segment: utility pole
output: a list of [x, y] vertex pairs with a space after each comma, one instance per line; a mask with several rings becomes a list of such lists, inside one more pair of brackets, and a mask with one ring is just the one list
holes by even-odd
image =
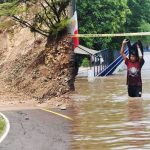
[[77, 11], [76, 10], [76, 0], [72, 0], [73, 8], [73, 12]]
[[69, 16], [72, 17], [73, 16], [76, 9], [76, 0], [70, 0], [69, 11]]
[[[72, 64], [71, 66], [73, 67], [70, 67], [70, 72], [72, 77], [71, 77], [72, 79], [71, 80], [72, 84], [70, 85], [72, 85], [71, 90], [75, 91], [73, 90], [75, 90], [74, 83], [76, 74], [77, 76], [78, 69], [76, 57], [76, 54], [74, 52], [74, 48], [73, 39], [74, 38], [70, 37], [70, 45], [71, 43], [70, 48], [71, 52], [70, 57], [70, 63]], [[72, 27], [71, 20], [74, 14], [76, 6], [75, 7], [76, 2], [75, 4], [76, 1], [74, 0], [70, 0], [70, 3], [68, 7], [68, 18], [70, 18], [70, 24], [68, 26], [68, 34], [72, 34]]]
[[[72, 18], [76, 9], [76, 0], [70, 0], [70, 3], [68, 9], [68, 17], [71, 18]], [[68, 32], [70, 35], [71, 31], [71, 25], [69, 25], [68, 28]]]

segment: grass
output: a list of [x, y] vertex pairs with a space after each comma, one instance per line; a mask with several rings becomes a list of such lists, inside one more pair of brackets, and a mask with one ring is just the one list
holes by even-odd
[[1, 22], [0, 25], [0, 29], [5, 30], [3, 29], [8, 29], [13, 26], [16, 25], [16, 22], [10, 19], [8, 20], [9, 19], [6, 20]]
[[4, 119], [0, 116], [0, 137], [3, 132], [5, 128], [5, 123]]

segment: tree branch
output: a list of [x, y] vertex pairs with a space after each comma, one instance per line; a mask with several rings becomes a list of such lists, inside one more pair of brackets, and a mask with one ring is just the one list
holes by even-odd
[[53, 27], [53, 28], [57, 28], [56, 27], [49, 16], [48, 15], [46, 7], [41, 3], [40, 3], [44, 10], [45, 14], [47, 18], [50, 22]]
[[48, 32], [42, 31], [44, 30], [37, 29], [26, 21], [23, 20], [14, 15], [12, 15], [12, 18], [18, 22], [33, 30], [38, 33], [44, 36], [48, 37], [49, 33], [48, 35]]
[[[58, 14], [57, 9], [55, 5], [55, 2], [52, 0], [52, 5], [50, 5], [50, 3], [46, 0], [44, 0], [47, 5], [51, 8], [56, 17], [56, 18], [53, 19], [58, 23], [60, 22], [60, 14]], [[57, 21], [56, 19], [57, 17]]]

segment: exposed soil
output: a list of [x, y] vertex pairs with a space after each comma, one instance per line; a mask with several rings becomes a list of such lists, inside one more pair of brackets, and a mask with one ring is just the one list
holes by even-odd
[[74, 82], [75, 78], [74, 71], [74, 66], [73, 53], [71, 49], [70, 40], [68, 37], [62, 37], [57, 41], [53, 42], [49, 41], [45, 38], [39, 35], [35, 35], [31, 33], [29, 29], [15, 26], [10, 29], [0, 32], [0, 106], [0, 110], [7, 108], [11, 109], [21, 107], [25, 108], [41, 107], [62, 107], [64, 108], [72, 105], [71, 99], [69, 97], [67, 93], [74, 89]]
[[20, 92], [13, 89], [10, 89], [5, 83], [1, 82], [0, 87], [0, 111], [7, 110], [25, 109], [29, 109], [44, 108], [55, 108], [66, 109], [68, 107], [72, 107], [73, 105], [72, 100], [70, 98], [69, 94], [67, 94], [57, 97], [55, 97], [47, 99], [41, 99], [43, 100], [42, 102], [39, 100], [30, 96]]

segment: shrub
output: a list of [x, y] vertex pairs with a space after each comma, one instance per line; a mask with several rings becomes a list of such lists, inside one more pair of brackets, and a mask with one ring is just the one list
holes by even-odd
[[81, 64], [82, 67], [89, 67], [90, 65], [90, 60], [89, 62], [88, 58], [84, 58]]
[[5, 127], [5, 122], [3, 118], [2, 119], [0, 115], [0, 136], [2, 134]]

